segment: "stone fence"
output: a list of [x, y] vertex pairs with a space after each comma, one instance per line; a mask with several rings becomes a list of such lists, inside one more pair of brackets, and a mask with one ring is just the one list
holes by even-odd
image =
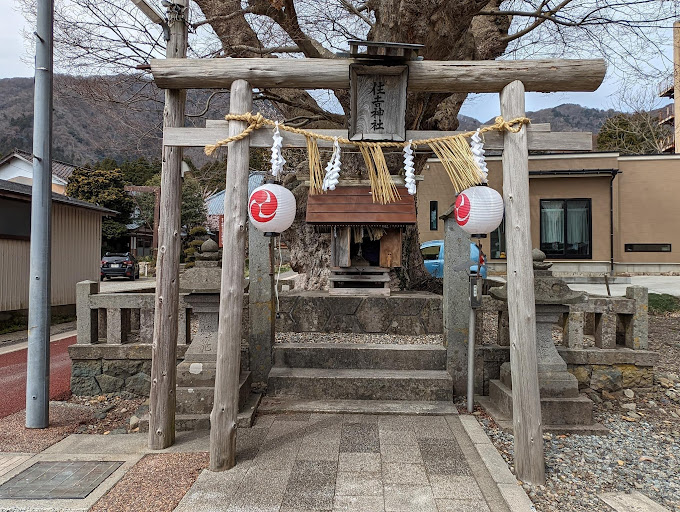
[[[154, 294], [138, 292], [132, 293], [99, 293], [99, 281], [84, 281], [76, 284], [77, 343], [69, 348], [69, 354], [72, 360], [71, 389], [75, 395], [93, 395], [126, 391], [139, 395], [148, 395], [150, 386], [151, 351], [154, 323]], [[190, 340], [190, 309], [180, 296], [178, 328], [178, 361], [183, 359], [187, 344]]]
[[[99, 293], [99, 282], [85, 281], [77, 285], [77, 315], [78, 343], [68, 349], [73, 363], [71, 386], [73, 393], [87, 395], [125, 391], [143, 395], [148, 394], [154, 317], [154, 293]], [[553, 334], [560, 354], [582, 387], [612, 391], [625, 387], [652, 386], [652, 369], [658, 355], [647, 350], [647, 290], [639, 287], [629, 287], [625, 298], [591, 298], [585, 303], [572, 305]], [[276, 321], [276, 330], [280, 332], [340, 332], [381, 334], [421, 335], [442, 333], [442, 296], [428, 293], [395, 293], [389, 297], [359, 297], [331, 296], [323, 292], [291, 292], [280, 295], [280, 311]], [[482, 307], [476, 312], [476, 388], [486, 394], [489, 380], [498, 378], [501, 364], [509, 360], [508, 304], [484, 295]], [[180, 294], [177, 361], [182, 360], [192, 337], [200, 341], [201, 336], [216, 335], [219, 294]], [[242, 360], [243, 369], [248, 370], [248, 295], [244, 300]]]
[[[615, 391], [629, 387], [648, 387], [653, 385], [653, 367], [659, 355], [648, 350], [648, 289], [637, 286], [627, 287], [626, 297], [590, 297], [587, 302], [569, 305], [569, 312], [563, 315], [562, 322], [553, 330], [553, 338], [558, 347], [558, 352], [568, 365], [568, 370], [578, 378], [580, 388], [589, 387], [596, 391]], [[476, 342], [477, 346], [476, 385], [487, 395], [489, 380], [499, 378], [500, 366], [509, 360], [508, 304], [485, 295], [482, 307], [476, 313]]]

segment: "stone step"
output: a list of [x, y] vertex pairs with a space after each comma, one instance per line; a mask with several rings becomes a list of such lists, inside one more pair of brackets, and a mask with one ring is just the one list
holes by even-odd
[[[593, 425], [593, 401], [583, 396], [564, 398], [541, 397], [541, 412], [543, 425]], [[489, 399], [502, 414], [512, 418], [512, 390], [499, 380], [491, 380], [489, 384]]]
[[281, 367], [341, 369], [381, 369], [404, 370], [446, 370], [446, 349], [440, 345], [363, 344], [347, 343], [284, 343], [274, 345], [274, 357], [275, 365]]
[[[214, 386], [200, 386], [194, 387], [182, 386], [178, 386], [176, 390], [176, 414], [209, 414], [212, 410], [214, 398]], [[243, 408], [250, 394], [252, 379], [251, 372], [242, 372], [240, 376], [239, 389], [239, 411]]]
[[264, 397], [258, 408], [258, 414], [303, 413], [359, 414], [408, 415], [447, 415], [458, 414], [456, 406], [450, 401], [421, 401], [399, 400], [311, 400], [277, 396], [269, 397]]
[[[543, 424], [543, 433], [564, 434], [591, 435], [605, 435], [609, 433], [608, 429], [603, 425], [599, 423], [593, 423], [589, 425], [557, 425]], [[493, 419], [498, 426], [505, 432], [511, 434], [513, 433], [513, 423], [512, 416], [500, 410], [490, 396], [475, 395], [475, 400]]]
[[[176, 431], [185, 431], [206, 430], [210, 430], [210, 413], [189, 414], [183, 413], [177, 413], [175, 416], [175, 425]], [[252, 426], [255, 417], [255, 413], [261, 400], [261, 394], [257, 393], [250, 393], [244, 405], [240, 407], [237, 419], [237, 428], [248, 428]], [[149, 420], [147, 413], [140, 421], [140, 432], [148, 432]]]
[[436, 401], [453, 401], [453, 384], [451, 376], [443, 370], [329, 369], [273, 367], [269, 375], [268, 383], [270, 394], [276, 396], [289, 396], [306, 399], [399, 400]]

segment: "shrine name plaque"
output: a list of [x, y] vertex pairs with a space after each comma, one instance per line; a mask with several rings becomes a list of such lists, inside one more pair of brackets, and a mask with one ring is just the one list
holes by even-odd
[[351, 103], [349, 129], [349, 140], [382, 141], [405, 141], [405, 121], [408, 69], [408, 65], [396, 65], [392, 66], [376, 65], [350, 64], [350, 73]]

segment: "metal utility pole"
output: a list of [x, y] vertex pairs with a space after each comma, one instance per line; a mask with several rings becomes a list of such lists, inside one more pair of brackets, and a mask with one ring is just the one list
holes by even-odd
[[30, 270], [29, 299], [27, 379], [26, 392], [26, 428], [46, 428], [49, 424], [50, 305], [51, 299], [50, 287], [51, 271], [50, 259], [51, 245], [51, 193], [52, 175], [51, 162], [52, 142], [53, 72], [53, 0], [38, 0], [37, 7], [35, 74], [33, 147], [33, 177], [31, 211]]

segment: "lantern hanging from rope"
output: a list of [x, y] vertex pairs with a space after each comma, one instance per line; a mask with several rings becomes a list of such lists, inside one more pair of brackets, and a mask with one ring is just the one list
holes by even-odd
[[458, 225], [466, 232], [473, 235], [489, 233], [493, 231], [499, 226], [503, 219], [504, 207], [503, 200], [500, 194], [495, 190], [485, 185], [481, 185], [468, 188], [463, 191], [457, 196], [454, 209], [455, 219]]
[[272, 183], [268, 183], [256, 188], [251, 194], [248, 201], [248, 210], [250, 220], [254, 227], [265, 233], [266, 236], [276, 236], [290, 227], [295, 219], [296, 209], [296, 203], [294, 195], [286, 188], [278, 184]]

